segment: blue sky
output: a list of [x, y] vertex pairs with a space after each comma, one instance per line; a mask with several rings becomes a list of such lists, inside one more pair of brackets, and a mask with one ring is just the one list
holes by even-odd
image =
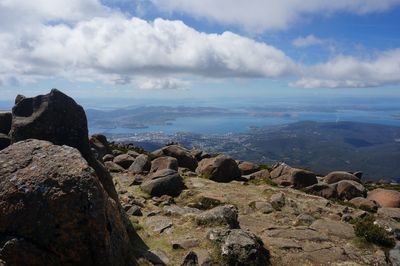
[[56, 87], [75, 97], [84, 98], [155, 98], [159, 99], [192, 98], [198, 99], [231, 97], [244, 98], [276, 96], [300, 97], [317, 96], [326, 97], [339, 95], [355, 97], [374, 96], [400, 97], [400, 0], [355, 0], [351, 1], [293, 0], [274, 1], [270, 0], [236, 1], [216, 0], [40, 0], [32, 3], [20, 0], [8, 1], [0, 0], [0, 55], [3, 62], [0, 66], [0, 80], [1, 100], [13, 99], [18, 92], [28, 95], [47, 92], [50, 88]]

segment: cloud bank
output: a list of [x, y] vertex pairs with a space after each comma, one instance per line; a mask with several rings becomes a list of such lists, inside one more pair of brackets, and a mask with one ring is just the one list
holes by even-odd
[[[374, 87], [400, 83], [400, 49], [383, 51], [369, 58], [359, 58], [341, 55], [333, 58], [327, 62], [311, 66], [298, 64], [277, 47], [230, 32], [220, 34], [204, 33], [188, 26], [181, 21], [157, 18], [153, 21], [148, 21], [135, 17], [131, 17], [105, 6], [96, 0], [39, 0], [32, 3], [20, 0], [0, 0], [0, 57], [3, 61], [0, 65], [0, 86], [22, 82], [34, 82], [40, 79], [61, 78], [74, 81], [101, 82], [109, 84], [131, 84], [142, 90], [161, 89], [183, 89], [188, 88], [193, 77], [202, 77], [215, 79], [234, 78], [247, 78], [292, 79], [291, 86], [307, 88]], [[264, 29], [272, 27], [286, 27], [297, 15], [286, 16], [285, 13], [298, 13], [296, 8], [302, 6], [308, 12], [319, 10], [337, 11], [342, 10], [357, 13], [379, 12], [396, 5], [399, 1], [337, 1], [333, 2], [317, 1], [290, 1], [294, 5], [287, 11], [288, 1], [274, 2], [255, 0], [251, 2], [238, 0], [236, 5], [229, 5], [223, 0], [210, 1], [210, 6], [206, 4], [209, 0], [195, 1], [151, 0], [161, 8], [174, 11], [180, 2], [182, 11], [190, 7], [206, 15], [208, 9], [213, 7], [227, 16], [226, 20], [246, 3], [256, 13], [240, 12], [254, 16], [253, 21]], [[302, 47], [319, 44], [324, 41], [310, 35], [293, 41], [294, 46]], [[264, 22], [255, 10], [274, 10], [283, 21], [268, 22], [272, 18], [263, 13]], [[236, 19], [245, 26], [246, 21], [239, 14]], [[268, 9], [266, 3], [271, 5]], [[201, 2], [201, 6], [195, 6]]]
[[182, 13], [200, 18], [205, 18], [218, 23], [238, 26], [247, 30], [258, 32], [269, 30], [278, 30], [285, 29], [297, 23], [309, 15], [319, 15], [323, 14], [327, 15], [339, 12], [344, 12], [361, 15], [369, 13], [382, 12], [390, 9], [400, 4], [400, 0], [338, 0], [332, 1], [310, 0], [242, 0], [200, 0], [150, 0], [155, 7], [165, 12], [174, 13]]

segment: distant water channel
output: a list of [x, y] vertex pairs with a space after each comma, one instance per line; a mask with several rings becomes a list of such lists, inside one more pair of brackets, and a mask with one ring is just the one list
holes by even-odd
[[286, 116], [262, 117], [257, 117], [245, 115], [225, 116], [182, 117], [163, 125], [151, 125], [145, 128], [114, 128], [110, 129], [89, 127], [90, 133], [129, 134], [151, 132], [162, 132], [166, 134], [173, 134], [179, 132], [187, 132], [205, 134], [217, 134], [238, 133], [247, 131], [253, 127], [259, 127], [292, 123], [302, 121], [329, 122], [336, 122], [347, 121], [368, 123], [397, 126], [400, 126], [400, 119], [397, 119], [393, 116], [400, 112], [366, 111], [344, 110], [333, 113], [325, 112], [302, 112], [290, 113]]

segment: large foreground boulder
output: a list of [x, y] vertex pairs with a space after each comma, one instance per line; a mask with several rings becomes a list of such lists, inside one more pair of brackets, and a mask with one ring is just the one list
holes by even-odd
[[96, 176], [95, 172], [76, 149], [66, 146], [56, 146], [47, 141], [33, 140], [28, 140], [14, 144], [0, 152], [0, 261], [4, 261], [6, 265], [130, 265], [135, 264], [129, 240], [117, 203], [109, 197]]
[[117, 201], [118, 197], [110, 175], [106, 170], [102, 164], [98, 162], [91, 151], [89, 143], [87, 121], [85, 113], [82, 107], [75, 102], [72, 98], [53, 88], [49, 94], [41, 95], [31, 98], [26, 98], [21, 96], [17, 96], [16, 103], [12, 110], [13, 119], [10, 134], [12, 143], [27, 139], [36, 139], [49, 141], [57, 145], [66, 145], [78, 149], [89, 164], [96, 172], [97, 176], [110, 196]]
[[314, 184], [318, 183], [318, 181], [315, 174], [309, 171], [301, 169], [294, 168], [289, 166], [285, 164], [280, 164], [271, 171], [270, 175], [274, 182], [280, 185], [285, 186], [290, 186], [296, 188], [302, 188], [310, 186]]
[[198, 166], [196, 170], [196, 173], [212, 180], [219, 182], [229, 182], [238, 178], [241, 176], [241, 172], [236, 162], [231, 157], [224, 155], [218, 155], [218, 156], [211, 158], [204, 159], [200, 161]]
[[385, 207], [400, 208], [400, 192], [398, 191], [386, 189], [382, 189], [378, 188], [373, 190], [369, 192], [367, 197], [368, 199], [376, 201], [381, 207]]
[[193, 171], [196, 169], [197, 165], [197, 161], [190, 151], [186, 149], [179, 145], [168, 145], [159, 150], [153, 152], [153, 156], [154, 155], [158, 157], [163, 156], [168, 156], [176, 158], [178, 162], [178, 166], [180, 167], [187, 168]]
[[8, 135], [11, 129], [12, 118], [12, 114], [9, 112], [2, 112], [4, 113], [0, 113], [0, 133]]

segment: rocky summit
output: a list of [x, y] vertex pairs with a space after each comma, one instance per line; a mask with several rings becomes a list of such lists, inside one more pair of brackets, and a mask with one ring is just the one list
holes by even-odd
[[147, 151], [128, 143], [110, 143], [104, 135], [96, 134], [89, 138], [85, 112], [73, 99], [57, 90], [52, 90], [49, 94], [28, 98], [18, 95], [12, 112], [0, 116], [0, 265], [184, 265], [188, 266], [231, 265], [400, 265], [400, 187], [395, 184], [364, 182], [358, 168], [354, 172], [334, 171], [325, 176], [280, 162], [273, 165], [262, 165], [247, 161], [241, 161], [224, 154], [210, 154], [197, 148], [189, 149], [175, 143], [154, 151]]

